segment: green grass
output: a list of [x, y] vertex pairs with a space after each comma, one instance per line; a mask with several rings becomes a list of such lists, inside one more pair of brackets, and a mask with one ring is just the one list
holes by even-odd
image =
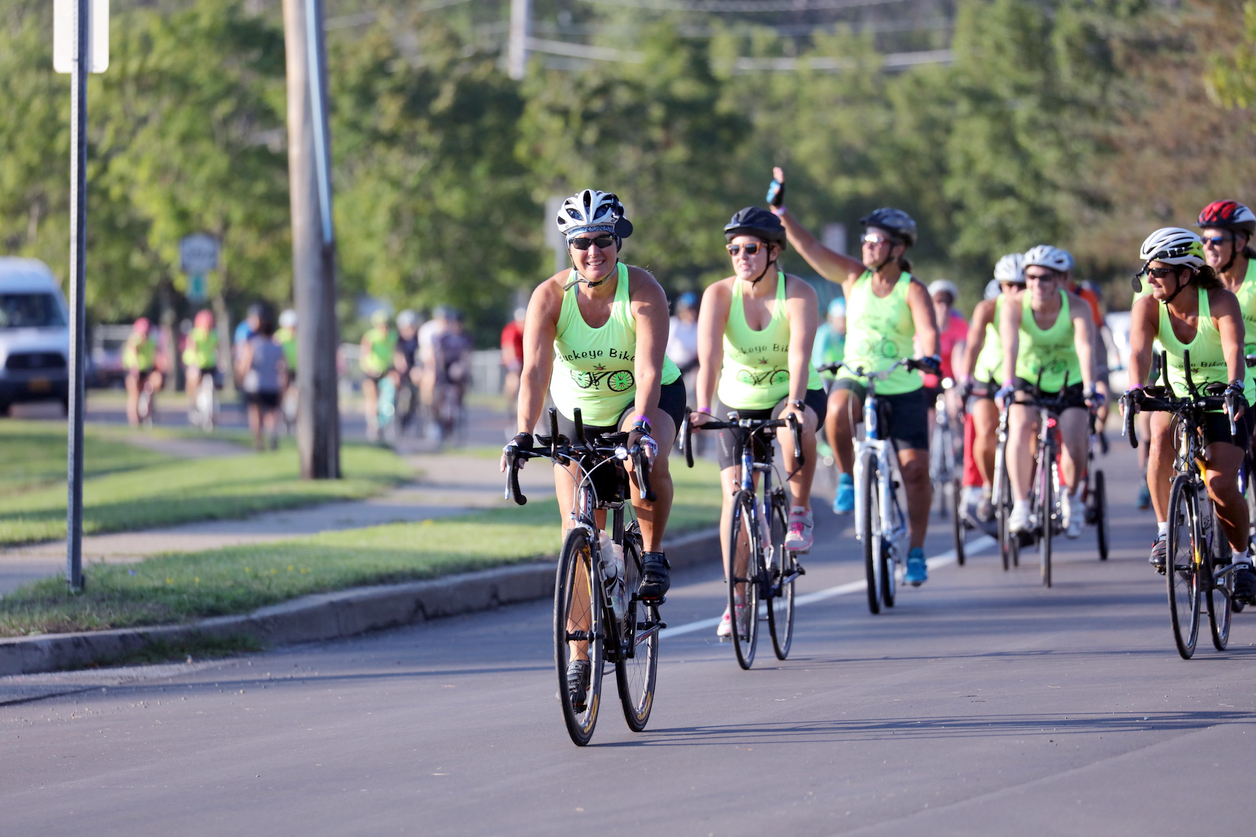
[[[7, 508], [9, 495], [21, 494], [40, 487], [59, 485], [63, 494], [67, 475], [67, 429], [63, 422], [0, 420], [0, 508]], [[175, 462], [174, 457], [125, 443], [127, 432], [124, 428], [90, 425], [85, 427], [84, 460], [85, 476], [92, 477]]]
[[[167, 555], [128, 565], [92, 565], [84, 594], [70, 597], [61, 578], [41, 580], [0, 598], [0, 637], [187, 622], [204, 617], [243, 613], [300, 596], [364, 586], [430, 578], [555, 556], [561, 545], [557, 502], [537, 496], [525, 507], [510, 506], [460, 517], [325, 533], [285, 542], [231, 547], [195, 553]], [[715, 465], [703, 462], [693, 472], [680, 467], [676, 473], [677, 496], [684, 499], [675, 505], [669, 533], [711, 526], [718, 518], [720, 499]]]
[[[343, 480], [301, 481], [297, 453], [291, 447], [274, 452], [192, 460], [161, 457], [154, 464], [94, 477], [84, 482], [84, 534], [151, 528], [198, 520], [238, 518], [261, 512], [336, 500], [364, 499], [413, 476], [409, 466], [389, 450], [365, 446], [342, 447]], [[66, 491], [64, 483], [0, 497], [0, 546], [65, 538]]]

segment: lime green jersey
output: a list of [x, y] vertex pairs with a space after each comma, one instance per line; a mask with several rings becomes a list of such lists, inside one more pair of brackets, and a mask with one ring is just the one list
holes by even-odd
[[297, 368], [297, 347], [295, 330], [291, 328], [281, 328], [276, 330], [275, 335], [275, 339], [284, 350], [285, 358], [289, 372], [295, 372]]
[[[1189, 350], [1191, 379], [1196, 388], [1201, 390], [1205, 383], [1229, 383], [1229, 375], [1220, 333], [1212, 319], [1207, 290], [1198, 288], [1199, 303], [1196, 334], [1190, 343], [1184, 343], [1178, 339], [1173, 330], [1167, 305], [1159, 305], [1158, 340], [1164, 348], [1167, 360], [1168, 381], [1176, 395], [1187, 395], [1185, 364], [1185, 353]], [[1249, 403], [1253, 403], [1255, 391], [1252, 376], [1244, 364], [1244, 393]]]
[[1249, 261], [1247, 274], [1235, 293], [1238, 299], [1245, 330], [1245, 347], [1244, 351], [1246, 355], [1256, 354], [1256, 258]]
[[[847, 300], [847, 317], [848, 327], [844, 364], [872, 372], [887, 370], [898, 360], [912, 355], [915, 327], [907, 296], [912, 279], [911, 274], [904, 272], [890, 293], [883, 299], [872, 291], [872, 273], [866, 270], [855, 282]], [[919, 374], [900, 367], [885, 380], [877, 383], [876, 391], [886, 396], [919, 390], [923, 385]], [[843, 369], [838, 378], [855, 378], [850, 371]]]
[[1022, 295], [1022, 317], [1019, 336], [1019, 347], [1015, 370], [1016, 377], [1040, 385], [1042, 392], [1058, 392], [1065, 385], [1083, 384], [1083, 379], [1074, 341], [1074, 327], [1071, 319], [1067, 292], [1060, 290], [1061, 305], [1055, 321], [1050, 327], [1043, 329], [1038, 326], [1031, 307], [1031, 295], [1027, 292]]
[[999, 330], [999, 319], [1005, 298], [1001, 295], [995, 299], [995, 312], [991, 322], [987, 324], [983, 343], [971, 373], [973, 380], [980, 382], [994, 382], [999, 385], [1003, 380], [1002, 370], [1003, 364], [1003, 355]]
[[200, 369], [210, 369], [217, 365], [218, 335], [213, 329], [206, 329], [194, 327], [188, 335], [183, 355], [184, 366]]
[[379, 329], [372, 327], [368, 333], [368, 350], [360, 359], [359, 363], [362, 370], [370, 376], [380, 376], [393, 367], [396, 344], [398, 337], [397, 333], [390, 328], [381, 333]]
[[[574, 408], [580, 408], [584, 423], [605, 427], [614, 425], [622, 412], [634, 402], [636, 393], [635, 368], [637, 322], [631, 311], [628, 268], [621, 262], [617, 267], [615, 296], [607, 322], [599, 328], [589, 327], [579, 309], [577, 277], [574, 270], [569, 277], [570, 286], [564, 294], [554, 342], [555, 358], [550, 390], [555, 405], [561, 414], [574, 421]], [[669, 359], [664, 359], [660, 383], [669, 385], [680, 378], [679, 368]]]
[[[762, 330], [753, 330], [746, 322], [743, 291], [745, 285], [740, 279], [734, 280], [730, 310], [723, 337], [723, 362], [717, 392], [720, 402], [729, 408], [741, 410], [758, 410], [769, 409], [788, 396], [790, 387], [789, 361], [790, 325], [786, 310], [786, 277], [778, 270], [776, 295], [770, 304], [772, 317]], [[809, 367], [807, 389], [822, 389], [822, 383], [817, 372]]]
[[122, 359], [124, 368], [130, 370], [149, 371], [155, 367], [156, 342], [144, 336], [133, 333], [128, 337], [124, 347]]

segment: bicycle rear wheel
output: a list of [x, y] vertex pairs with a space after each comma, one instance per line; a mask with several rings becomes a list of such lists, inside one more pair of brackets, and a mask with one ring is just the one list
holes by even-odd
[[627, 725], [634, 733], [645, 730], [652, 709], [657, 673], [660, 619], [657, 606], [638, 600], [635, 592], [639, 586], [642, 574], [642, 539], [635, 521], [624, 533], [624, 582], [629, 595], [623, 633], [626, 642], [631, 642], [631, 648], [625, 647], [616, 663], [617, 687]]
[[1055, 468], [1054, 445], [1047, 444], [1041, 451], [1043, 458], [1040, 464], [1040, 474], [1037, 497], [1039, 513], [1039, 545], [1040, 571], [1043, 584], [1048, 588], [1052, 587], [1051, 566], [1053, 533], [1055, 526], [1055, 482], [1053, 474]]
[[[732, 637], [737, 660], [742, 669], [748, 669], [752, 666], [756, 650], [758, 629], [758, 614], [761, 558], [758, 522], [754, 509], [755, 499], [752, 493], [742, 490], [734, 498], [728, 543], [729, 553], [726, 565], [728, 580], [728, 603], [733, 622]], [[736, 573], [736, 557], [740, 549], [745, 549], [746, 563], [744, 574]], [[741, 608], [743, 616], [739, 619], [737, 596], [739, 584], [743, 589]]]
[[880, 500], [877, 462], [871, 453], [865, 455], [860, 481], [861, 517], [860, 521], [865, 568], [868, 605], [871, 613], [875, 615], [880, 612], [884, 558], [884, 544], [881, 529]]
[[[584, 527], [577, 526], [567, 533], [559, 559], [555, 592], [554, 621], [555, 657], [559, 688], [558, 692], [565, 724], [572, 740], [578, 746], [587, 745], [593, 733], [599, 709], [604, 653], [601, 642], [596, 638], [604, 633], [602, 622], [601, 575]], [[582, 703], [568, 688], [567, 676], [570, 663], [581, 659], [587, 660], [590, 665], [588, 686]]]
[[995, 478], [998, 482], [999, 494], [999, 501], [995, 510], [997, 521], [1000, 554], [1004, 570], [1008, 571], [1012, 564], [1014, 554], [1019, 546], [1019, 536], [1011, 531], [1008, 523], [1012, 508], [1012, 504], [1010, 478], [1006, 468], [1005, 450], [1006, 444], [1000, 443], [997, 450]]
[[960, 509], [962, 492], [961, 481], [957, 478], [949, 484], [952, 501], [951, 507], [953, 541], [957, 564], [962, 567], [965, 563], [965, 528]]
[[1200, 615], [1200, 582], [1195, 556], [1200, 548], [1196, 490], [1189, 477], [1180, 474], [1172, 484], [1169, 505], [1169, 525], [1166, 555], [1166, 577], [1171, 619], [1176, 647], [1183, 659], [1190, 659], [1196, 647]]
[[776, 488], [773, 493], [770, 509], [771, 556], [766, 586], [768, 601], [767, 613], [770, 632], [776, 657], [780, 660], [786, 660], [791, 646], [794, 615], [796, 556], [794, 552], [785, 548], [784, 542], [788, 529], [788, 501], [782, 488]]

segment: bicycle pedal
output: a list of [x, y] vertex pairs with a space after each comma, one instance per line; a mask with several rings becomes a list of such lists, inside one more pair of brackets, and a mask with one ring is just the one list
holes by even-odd
[[799, 563], [795, 568], [797, 575], [805, 575], [806, 571], [804, 567]]

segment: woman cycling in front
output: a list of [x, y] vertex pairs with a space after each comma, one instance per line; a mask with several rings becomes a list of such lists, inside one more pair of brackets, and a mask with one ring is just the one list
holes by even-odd
[[984, 300], [975, 307], [968, 335], [960, 378], [962, 388], [971, 396], [968, 411], [974, 422], [973, 458], [982, 481], [981, 496], [976, 508], [977, 521], [986, 522], [993, 518], [992, 493], [996, 455], [999, 412], [995, 397], [1003, 377], [1002, 370], [1003, 359], [999, 331], [1000, 314], [1009, 295], [1024, 289], [1023, 253], [1003, 255], [994, 267], [995, 296]]
[[[786, 427], [778, 430], [792, 501], [785, 544], [788, 549], [805, 552], [813, 546], [813, 521], [810, 506], [810, 491], [815, 468], [816, 429], [825, 417], [826, 397], [820, 377], [809, 364], [817, 325], [818, 298], [814, 289], [798, 277], [785, 274], [776, 264], [787, 240], [783, 224], [772, 213], [757, 207], [748, 207], [737, 212], [723, 229], [735, 274], [706, 288], [698, 320], [698, 350], [697, 409], [690, 418], [695, 431], [711, 419], [714, 397], [718, 394], [717, 417], [726, 421], [732, 411], [744, 419], [780, 418], [794, 414], [803, 429], [803, 465], [794, 461], [791, 431]], [[718, 454], [723, 495], [720, 535], [726, 542], [738, 479], [737, 440], [735, 430], [719, 430]], [[727, 607], [716, 634], [721, 638], [732, 636], [732, 615]], [[749, 616], [739, 604], [737, 618], [742, 622]], [[729, 544], [724, 542], [722, 555], [730, 555]], [[744, 577], [745, 567], [733, 568]]]
[[[558, 272], [535, 289], [527, 308], [524, 331], [524, 363], [521, 375], [517, 417], [518, 433], [509, 445], [528, 451], [534, 446], [531, 433], [542, 413], [547, 386], [559, 414], [560, 434], [575, 439], [574, 411], [579, 407], [586, 436], [627, 430], [630, 445], [657, 446], [648, 480], [658, 499], [646, 502], [634, 487], [632, 501], [643, 537], [641, 599], [660, 601], [670, 586], [669, 567], [661, 546], [674, 493], [667, 458], [684, 413], [686, 398], [678, 367], [664, 356], [670, 327], [666, 294], [650, 272], [620, 262], [622, 242], [633, 229], [617, 196], [588, 188], [565, 200], [555, 220], [566, 240], [573, 269]], [[556, 492], [564, 530], [575, 524], [569, 515], [574, 501], [577, 468], [572, 463], [569, 473], [556, 468]]]
[[[861, 240], [862, 261], [837, 253], [824, 245], [789, 213], [783, 204], [784, 172], [775, 168], [772, 211], [783, 221], [789, 242], [820, 275], [842, 286], [847, 305], [848, 328], [844, 362], [850, 367], [872, 372], [885, 371], [913, 350], [913, 340], [935, 372], [940, 370], [939, 344], [932, 302], [925, 286], [912, 277], [905, 253], [915, 242], [918, 228], [909, 215], [899, 209], [879, 208], [860, 220], [866, 231]], [[906, 563], [906, 581], [916, 587], [927, 581], [927, 566], [923, 548], [932, 500], [928, 448], [929, 439], [928, 404], [919, 374], [901, 367], [877, 385], [877, 395], [891, 410], [891, 430], [907, 500], [910, 547]], [[866, 387], [847, 369], [838, 375], [827, 405], [826, 429], [841, 472], [833, 511], [843, 514], [854, 510], [854, 431], [862, 416]]]
[[1028, 499], [1039, 416], [1032, 404], [1014, 401], [1017, 390], [1029, 393], [1033, 398], [1063, 399], [1058, 425], [1061, 441], [1061, 493], [1067, 502], [1061, 502], [1061, 522], [1069, 538], [1078, 538], [1084, 519], [1084, 505], [1080, 495], [1085, 486], [1084, 473], [1088, 441], [1087, 402], [1098, 403], [1099, 397], [1094, 393], [1093, 330], [1090, 307], [1080, 297], [1063, 290], [1070, 259], [1055, 247], [1040, 244], [1025, 253], [1023, 266], [1027, 290], [1010, 296], [1001, 313], [1000, 338], [1003, 350], [1004, 385], [998, 392], [1001, 403], [1009, 400], [1007, 466], [1014, 502], [1007, 524], [1013, 533], [1032, 529]]
[[[1187, 394], [1184, 354], [1190, 352], [1192, 382], [1199, 388], [1208, 383], [1228, 383], [1227, 393], [1241, 397], [1240, 406], [1253, 403], [1253, 382], [1243, 358], [1245, 331], [1238, 299], [1224, 287], [1206, 258], [1199, 236], [1189, 230], [1163, 227], [1145, 239], [1139, 253], [1145, 264], [1134, 280], [1135, 291], [1140, 290], [1140, 278], [1145, 276], [1151, 292], [1136, 299], [1131, 312], [1130, 402], [1136, 405], [1143, 397], [1142, 388], [1150, 373], [1153, 340], [1157, 340], [1167, 356], [1167, 378], [1177, 396]], [[1239, 438], [1232, 437], [1227, 416], [1220, 412], [1209, 414], [1203, 428], [1207, 489], [1234, 554], [1236, 600], [1251, 602], [1256, 595], [1256, 577], [1251, 568], [1248, 509], [1238, 485], [1238, 474], [1253, 421], [1249, 409], [1235, 417]], [[1172, 413], [1156, 412], [1151, 415], [1149, 444], [1148, 483], [1159, 529], [1150, 556], [1151, 564], [1163, 573], [1166, 559], [1170, 484], [1174, 474], [1175, 446], [1173, 440]]]

